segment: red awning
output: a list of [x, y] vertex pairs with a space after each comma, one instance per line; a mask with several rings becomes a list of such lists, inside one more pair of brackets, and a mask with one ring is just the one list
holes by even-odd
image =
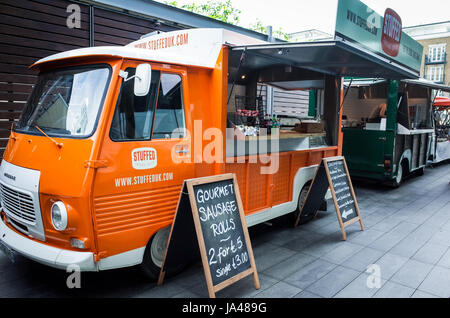
[[437, 96], [434, 103], [434, 106], [440, 108], [450, 107], [450, 98]]

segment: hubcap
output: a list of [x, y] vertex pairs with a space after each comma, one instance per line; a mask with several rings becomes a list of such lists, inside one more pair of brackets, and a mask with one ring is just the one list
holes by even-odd
[[401, 163], [398, 168], [398, 170], [396, 180], [396, 181], [399, 185], [402, 179], [402, 177], [403, 171]]
[[151, 245], [151, 258], [153, 262], [156, 266], [161, 267], [164, 257], [168, 239], [170, 232], [170, 227], [165, 227], [167, 228], [162, 229], [156, 233]]

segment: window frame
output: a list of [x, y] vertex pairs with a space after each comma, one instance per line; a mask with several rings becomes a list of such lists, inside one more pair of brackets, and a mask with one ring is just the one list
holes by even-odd
[[[118, 93], [111, 119], [109, 122], [109, 129], [108, 136], [110, 140], [115, 143], [134, 142], [166, 141], [169, 140], [181, 140], [186, 139], [187, 134], [185, 132], [184, 136], [177, 138], [169, 138], [153, 139], [153, 132], [155, 120], [156, 112], [158, 105], [159, 94], [159, 90], [161, 83], [161, 74], [165, 73], [178, 75], [181, 79], [181, 98], [183, 109], [183, 113], [185, 128], [186, 131], [188, 124], [186, 113], [185, 104], [186, 106], [185, 97], [186, 96], [185, 91], [186, 87], [185, 72], [184, 70], [172, 69], [167, 69], [161, 66], [154, 65], [151, 62], [152, 71], [159, 71], [160, 73], [158, 84], [157, 93], [154, 106], [152, 118], [152, 122], [150, 136], [148, 139], [122, 139], [124, 140], [113, 139], [111, 136], [111, 129], [113, 124], [115, 111], [120, 100], [122, 91], [122, 87], [125, 79], [121, 77], [121, 81], [117, 84], [121, 86], [120, 87], [119, 93]], [[130, 61], [127, 63], [123, 63], [121, 70], [125, 71], [129, 68], [136, 68], [140, 64], [145, 62], [143, 61]]]
[[[429, 45], [429, 59], [428, 61], [432, 63], [436, 63], [443, 62], [444, 60], [444, 55], [446, 51], [446, 44], [444, 43], [439, 43], [441, 44], [437, 44]], [[439, 59], [438, 57], [439, 55]]]
[[[95, 68], [99, 69], [104, 68], [108, 70], [108, 76], [103, 93], [102, 98], [100, 102], [97, 114], [92, 130], [89, 135], [70, 135], [50, 133], [46, 132], [46, 134], [53, 138], [72, 139], [83, 140], [90, 139], [93, 135], [97, 133], [98, 128], [101, 116], [105, 108], [105, 104], [108, 94], [112, 87], [111, 84], [111, 80], [114, 72], [111, 64], [105, 63], [89, 63], [87, 64], [82, 64], [65, 67], [60, 67], [52, 68], [43, 72], [39, 73], [38, 76], [43, 75], [57, 71], [62, 70], [80, 70], [84, 69]], [[30, 135], [35, 136], [42, 136], [42, 133], [38, 131], [26, 131], [20, 128], [16, 128], [16, 121], [14, 121], [12, 131], [17, 133]], [[29, 95], [22, 112], [18, 120], [20, 121], [25, 111], [26, 106], [30, 101], [31, 96], [33, 92], [33, 90]], [[36, 82], [34, 85], [38, 84]]]
[[427, 74], [428, 74], [428, 80], [435, 82], [440, 82], [443, 80], [444, 68], [442, 65], [437, 65], [439, 66], [433, 65], [431, 66], [429, 66]]
[[[160, 77], [158, 89], [158, 93], [157, 97], [153, 116], [152, 129], [151, 133], [150, 140], [180, 140], [186, 138], [187, 134], [186, 135], [187, 125], [185, 109], [185, 104], [184, 83], [182, 74], [177, 72], [169, 72], [164, 70], [160, 70]], [[161, 80], [162, 74], [167, 74], [176, 75], [180, 77], [181, 83], [181, 99], [183, 115], [184, 133], [182, 134], [184, 135], [177, 138], [153, 138], [155, 124], [156, 116], [158, 108], [159, 96], [159, 91], [161, 87]]]

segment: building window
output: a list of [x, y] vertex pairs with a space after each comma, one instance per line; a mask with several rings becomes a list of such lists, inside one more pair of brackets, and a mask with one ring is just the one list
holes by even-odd
[[429, 66], [428, 69], [427, 75], [427, 79], [434, 82], [441, 82], [443, 81], [444, 69], [443, 65], [439, 65], [441, 66]]
[[443, 62], [444, 60], [446, 45], [444, 44], [438, 44], [436, 45], [430, 45], [429, 48], [429, 53], [428, 58], [430, 63], [437, 62]]

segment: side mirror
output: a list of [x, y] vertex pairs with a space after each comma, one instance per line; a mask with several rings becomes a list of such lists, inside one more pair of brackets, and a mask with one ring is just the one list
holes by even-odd
[[139, 64], [136, 69], [136, 71], [134, 81], [134, 95], [137, 96], [146, 96], [148, 93], [150, 88], [151, 82], [151, 72], [152, 74], [151, 65], [149, 64]]

